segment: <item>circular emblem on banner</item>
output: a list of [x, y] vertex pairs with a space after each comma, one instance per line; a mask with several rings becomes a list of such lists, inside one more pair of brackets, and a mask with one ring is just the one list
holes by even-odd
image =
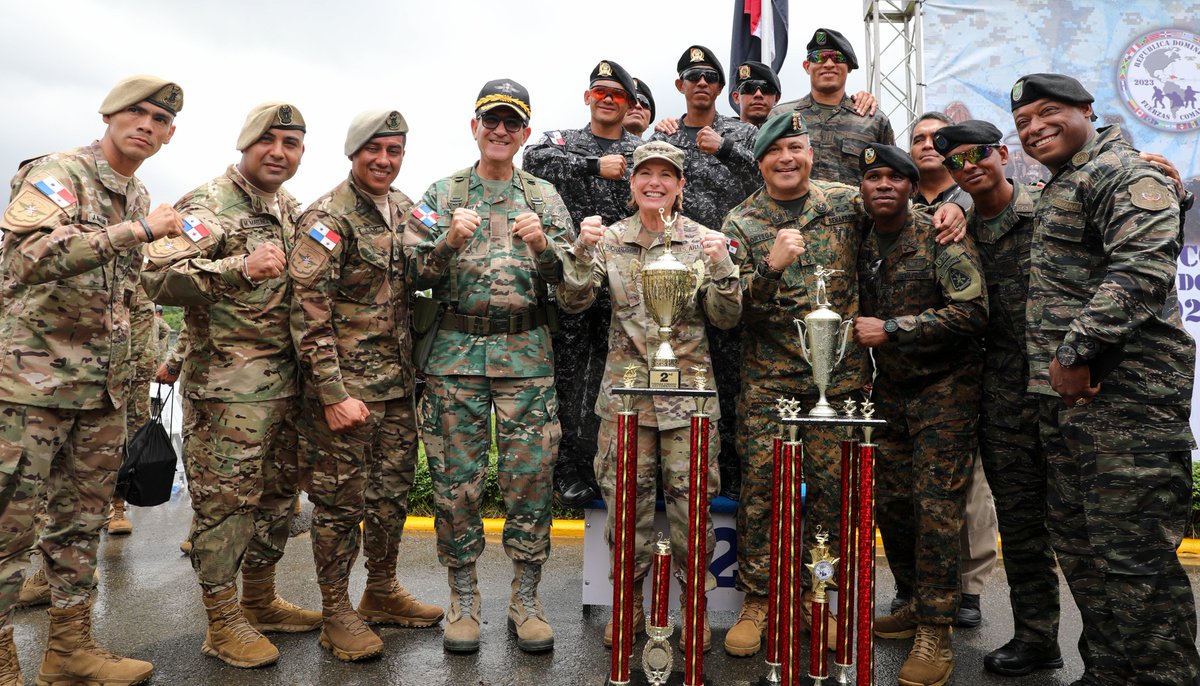
[[1144, 123], [1155, 128], [1168, 131], [1191, 131], [1200, 127], [1200, 35], [1180, 29], [1162, 29], [1141, 37], [1127, 48], [1119, 65], [1118, 84], [1121, 96], [1127, 107]]

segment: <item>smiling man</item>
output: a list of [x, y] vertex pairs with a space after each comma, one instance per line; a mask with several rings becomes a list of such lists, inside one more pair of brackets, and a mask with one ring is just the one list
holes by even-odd
[[632, 102], [623, 122], [624, 129], [635, 136], [641, 137], [654, 119], [655, 113], [655, 105], [652, 92], [642, 79], [633, 78], [636, 91], [636, 99]]
[[177, 84], [150, 75], [124, 78], [108, 94], [98, 110], [107, 126], [102, 139], [88, 146], [40, 157], [23, 164], [12, 181], [13, 197], [2, 218], [0, 328], [6, 332], [0, 345], [0, 683], [22, 683], [11, 623], [29, 550], [35, 541], [35, 519], [41, 502], [48, 518], [39, 543], [52, 591], [47, 646], [37, 681], [142, 684], [153, 672], [151, 663], [113, 655], [92, 641], [91, 628], [98, 540], [124, 452], [126, 387], [130, 368], [130, 323], [128, 307], [142, 262], [142, 244], [164, 236], [179, 236], [182, 222], [177, 212], [165, 203], [151, 211], [147, 190], [133, 174], [175, 134], [174, 118], [183, 107], [183, 93]]
[[1171, 184], [1123, 140], [1119, 126], [1094, 128], [1093, 96], [1074, 78], [1057, 74], [1031, 74], [1018, 79], [1011, 90], [1011, 109], [1023, 150], [1053, 173], [1037, 204], [1032, 241], [1026, 337], [1031, 392], [1040, 396], [1040, 437], [1047, 456], [1050, 540], [1083, 620], [1082, 655], [1086, 671], [1079, 684], [1194, 683], [1200, 670], [1193, 591], [1176, 553], [1191, 513], [1191, 450], [1196, 448], [1189, 422], [1196, 348], [1174, 305], [1176, 266], [1182, 239], [1179, 199]]
[[[276, 596], [275, 563], [282, 557], [288, 536], [291, 507], [301, 482], [295, 421], [298, 413], [299, 371], [290, 333], [290, 284], [284, 273], [285, 251], [300, 209], [296, 200], [281, 186], [297, 172], [304, 150], [305, 119], [294, 105], [267, 101], [250, 110], [236, 143], [242, 159], [219, 176], [184, 195], [176, 205], [185, 222], [184, 236], [157, 241], [147, 247], [148, 265], [142, 279], [148, 295], [158, 303], [184, 306], [189, 348], [183, 363], [184, 454], [194, 515], [190, 536], [193, 562], [210, 624], [201, 651], [236, 667], [258, 667], [276, 662], [280, 652], [260, 631], [303, 632], [321, 626], [321, 614], [303, 610]], [[240, 569], [244, 590], [239, 608], [235, 582]]]
[[501, 543], [514, 564], [507, 624], [521, 650], [539, 652], [553, 649], [553, 633], [537, 595], [544, 562], [549, 558], [553, 468], [560, 438], [550, 333], [548, 288], [562, 282], [562, 259], [572, 227], [569, 213], [553, 186], [515, 167], [512, 160], [529, 137], [530, 99], [527, 89], [511, 79], [498, 79], [486, 83], [478, 95], [470, 128], [481, 155], [477, 163], [431, 185], [418, 205], [423, 218], [405, 238], [412, 251], [415, 289], [430, 288], [443, 311], [428, 358], [419, 365], [428, 383], [418, 407], [418, 419], [434, 486], [439, 561], [447, 568], [451, 597], [443, 639], [444, 649], [460, 652], [477, 651], [480, 639], [481, 603], [475, 564], [485, 545], [480, 507], [492, 438], [491, 421], [494, 406], [498, 480], [508, 513]]

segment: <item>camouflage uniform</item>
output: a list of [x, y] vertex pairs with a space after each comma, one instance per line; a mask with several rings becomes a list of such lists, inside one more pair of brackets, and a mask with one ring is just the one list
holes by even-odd
[[[554, 335], [556, 389], [563, 435], [556, 470], [574, 470], [587, 481], [592, 481], [591, 463], [596, 454], [599, 419], [593, 411], [603, 373], [611, 315], [611, 305], [606, 286], [598, 290], [595, 304], [583, 313], [560, 315], [560, 331]], [[621, 138], [604, 151], [598, 144], [589, 124], [581, 129], [548, 132], [537, 143], [524, 150], [522, 167], [530, 173], [553, 184], [565, 203], [575, 227], [587, 216], [599, 215], [605, 225], [611, 225], [627, 215], [630, 190], [628, 179], [614, 180], [599, 177], [598, 159], [605, 155], [620, 154], [626, 158], [627, 168], [632, 168], [632, 151], [644, 141], [623, 130]]]
[[845, 94], [837, 107], [829, 107], [816, 103], [810, 95], [778, 105], [770, 112], [770, 117], [800, 111], [808, 128], [811, 144], [814, 150], [811, 178], [815, 179], [857, 185], [862, 177], [858, 157], [865, 147], [871, 143], [894, 144], [894, 133], [887, 117], [880, 111], [868, 117], [855, 114], [853, 101]]
[[[662, 235], [644, 231], [638, 214], [611, 225], [597, 245], [590, 249], [578, 241], [565, 260], [563, 284], [559, 288], [560, 303], [567, 311], [581, 311], [592, 304], [597, 287], [607, 284], [612, 294], [614, 312], [609, 337], [610, 346], [601, 392], [594, 409], [602, 422], [595, 468], [607, 504], [606, 536], [611, 550], [617, 463], [616, 419], [622, 405], [611, 389], [620, 384], [626, 367], [631, 363], [644, 367], [648, 364], [648, 330], [657, 329], [642, 302], [641, 269], [664, 253]], [[639, 413], [634, 576], [642, 579], [650, 569], [657, 474], [661, 467], [664, 496], [674, 551], [688, 550], [688, 491], [690, 460], [690, 419], [695, 409], [695, 400], [683, 396], [636, 396], [630, 406]], [[701, 247], [701, 224], [681, 218], [672, 237], [672, 250], [678, 260], [697, 274], [698, 292], [684, 318], [674, 324], [671, 342], [680, 369], [689, 378], [697, 365], [712, 370], [704, 323], [727, 329], [736, 325], [740, 317], [742, 296], [737, 278], [738, 272], [729, 256], [712, 265]], [[707, 504], [720, 488], [716, 460], [719, 445], [715, 424], [710, 440]], [[705, 517], [709, 558], [716, 544], [710, 517]], [[686, 556], [678, 553], [672, 557], [676, 571], [682, 573]], [[719, 406], [709, 408], [714, 422], [721, 418]], [[653, 345], [658, 336], [650, 336]]]
[[873, 393], [879, 416], [890, 423], [877, 434], [877, 517], [889, 563], [901, 587], [915, 588], [916, 614], [921, 624], [951, 624], [955, 619], [961, 594], [959, 533], [962, 527], [966, 487], [975, 458], [982, 352], [978, 339], [987, 324], [988, 304], [977, 251], [971, 238], [943, 246], [934, 241], [936, 232], [928, 215], [915, 211], [885, 252], [874, 228], [866, 238], [858, 259], [863, 315], [883, 319], [897, 319], [899, 342], [890, 342], [873, 350], [877, 370]]
[[[9, 627], [29, 549], [35, 543], [35, 514], [44, 502], [48, 521], [38, 544], [45, 561], [54, 607], [65, 608], [88, 603], [95, 586], [97, 544], [123, 455], [130, 349], [129, 313], [141, 260], [138, 218], [145, 216], [150, 200], [140, 180], [119, 178], [108, 164], [98, 142], [89, 146], [44, 157], [22, 167], [12, 181], [12, 201], [0, 222], [4, 231], [0, 265], [0, 466], [0, 628]], [[61, 209], [33, 185], [52, 177], [75, 198]]]
[[[404, 241], [412, 247], [415, 289], [433, 288], [433, 297], [450, 306], [423, 368], [428, 384], [418, 406], [418, 420], [434, 485], [439, 560], [446, 567], [463, 568], [478, 558], [485, 545], [479, 510], [491, 441], [489, 421], [494, 404], [499, 486], [508, 512], [502, 539], [506, 553], [515, 561], [541, 566], [549, 556], [553, 467], [561, 434], [553, 376], [553, 354], [548, 327], [535, 314], [545, 299], [546, 284], [555, 285], [562, 279], [562, 254], [571, 228], [570, 215], [550, 183], [534, 180], [543, 195], [542, 224], [549, 246], [538, 256], [511, 232], [511, 221], [522, 212], [533, 211], [523, 191], [519, 170], [514, 169], [512, 181], [498, 182], [482, 180], [471, 167], [464, 207], [475, 210], [483, 220], [476, 233], [458, 253], [444, 240], [452, 215], [450, 192], [456, 176], [436, 181], [420, 201], [438, 215], [432, 227], [412, 223]], [[467, 334], [465, 321], [483, 326], [519, 324], [517, 333]], [[456, 328], [450, 319], [457, 318], [465, 325]]]
[[[825, 279], [831, 308], [844, 318], [855, 318], [860, 310], [856, 260], [862, 240], [861, 222], [865, 217], [859, 189], [835, 183], [812, 181], [807, 202], [798, 217], [772, 199], [762, 188], [729, 213], [722, 230], [739, 244], [735, 253], [745, 300], [741, 394], [738, 398], [737, 445], [742, 461], [742, 482], [737, 521], [738, 543], [738, 589], [760, 596], [768, 595], [770, 532], [761, 522], [769, 521], [772, 503], [773, 443], [779, 431], [774, 404], [777, 397], [796, 397], [809, 409], [819, 398], [810, 370], [803, 357], [794, 320], [814, 310], [816, 278], [811, 274], [819, 265], [844, 272]], [[817, 525], [833, 535], [829, 543], [836, 551], [840, 502], [841, 431], [814, 427], [805, 431], [806, 548], [814, 544]], [[833, 404], [857, 394], [870, 379], [866, 351], [850, 342], [845, 358], [835, 371], [827, 394]], [[780, 229], [797, 229], [804, 235], [805, 253], [777, 279], [759, 271]]]
[[[388, 194], [389, 217], [383, 216], [372, 199], [350, 178], [314, 202], [299, 219], [287, 268], [293, 283], [292, 335], [306, 376], [305, 405], [313, 420], [304, 424], [301, 433], [312, 442], [312, 485], [309, 495], [314, 504], [312, 543], [320, 584], [331, 584], [347, 577], [359, 552], [359, 522], [363, 522], [366, 566], [393, 578], [417, 459], [417, 432], [414, 409], [409, 302], [402, 238], [406, 222], [417, 222], [411, 215], [412, 201], [397, 189]], [[323, 408], [353, 397], [367, 404], [370, 414], [366, 424], [344, 434], [333, 434], [323, 417]], [[318, 224], [334, 231], [342, 238], [331, 251], [308, 233]]]
[[300, 483], [296, 429], [298, 371], [289, 330], [290, 290], [286, 275], [254, 284], [244, 274], [244, 258], [262, 243], [271, 242], [285, 251], [299, 210], [297, 201], [281, 188], [276, 207], [256, 194], [233, 164], [224, 174], [186, 194], [175, 205], [182, 216], [198, 219], [208, 233], [157, 240], [147, 247], [148, 263], [142, 279], [148, 295], [158, 303], [184, 306], [189, 345], [183, 363], [185, 462], [195, 515], [190, 539], [193, 544], [192, 561], [202, 586], [210, 592], [232, 585], [241, 566], [257, 568], [273, 565], [281, 557], [288, 535], [290, 511]]
[[[684, 151], [686, 184], [683, 193], [683, 215], [714, 231], [721, 226], [728, 211], [743, 201], [762, 184], [761, 176], [753, 152], [758, 130], [755, 126], [717, 113], [710, 127], [725, 140], [716, 154], [710, 155], [699, 151], [694, 138], [695, 133], [684, 126], [684, 117], [679, 118], [679, 130], [674, 134], [655, 133], [650, 140], [663, 140]], [[714, 364], [714, 378], [719, 391], [723, 418], [720, 423], [721, 445], [720, 471], [726, 494], [736, 497], [740, 476], [740, 466], [734, 438], [736, 434], [736, 400], [740, 390], [741, 326], [726, 330], [707, 324], [706, 331]]]
[[[1181, 249], [1179, 205], [1169, 183], [1121, 139], [1119, 127], [1104, 127], [1051, 178], [1038, 203], [1033, 234], [1026, 336], [1031, 392], [1040, 395], [1040, 424], [1049, 477], [1048, 521], [1052, 545], [1084, 622], [1080, 648], [1088, 676], [1104, 684], [1191, 683], [1200, 671], [1193, 592], [1175, 553], [1189, 519], [1191, 500], [1190, 450], [1196, 447], [1189, 424], [1195, 349], [1175, 307], [1164, 313], [1164, 301], [1175, 294], [1176, 259]], [[1072, 344], [1102, 355], [1121, 348], [1125, 359], [1105, 377], [1093, 401], [1080, 407], [1066, 407], [1050, 386], [1049, 364], [1059, 344]]]
[[994, 219], [984, 221], [974, 212], [969, 218], [968, 231], [978, 246], [988, 290], [989, 320], [985, 334], [982, 397], [979, 424], [979, 440], [983, 467], [993, 495], [1004, 548], [1004, 568], [1010, 590], [1016, 638], [1039, 646], [1057, 643], [1059, 612], [1058, 575], [1046, 523], [1046, 457], [1038, 436], [1038, 396], [1026, 393], [1028, 367], [1025, 357], [1025, 306], [1028, 290], [1030, 250], [1038, 189], [1014, 183], [1014, 198], [1008, 207]]

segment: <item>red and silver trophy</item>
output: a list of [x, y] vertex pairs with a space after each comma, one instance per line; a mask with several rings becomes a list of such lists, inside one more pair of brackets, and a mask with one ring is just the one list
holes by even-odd
[[660, 534], [653, 547], [651, 611], [646, 628], [648, 640], [643, 651], [643, 669], [647, 682], [652, 686], [662, 686], [668, 682], [674, 662], [673, 654], [669, 639], [675, 629], [670, 621], [669, 606], [671, 556], [671, 543]]
[[827, 587], [834, 584], [838, 559], [831, 556], [827, 545], [829, 536], [818, 527], [816, 538], [817, 544], [811, 552], [811, 561], [807, 566], [812, 576], [814, 593], [810, 608], [812, 620], [810, 648], [810, 661], [809, 676], [815, 684], [819, 684], [829, 677], [828, 655], [826, 651], [828, 618], [828, 597], [826, 591]]

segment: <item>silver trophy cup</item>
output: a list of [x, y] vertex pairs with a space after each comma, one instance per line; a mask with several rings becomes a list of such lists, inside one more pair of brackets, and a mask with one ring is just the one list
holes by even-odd
[[819, 401], [807, 414], [816, 417], [837, 417], [839, 412], [827, 402], [826, 394], [833, 372], [844, 357], [852, 320], [843, 320], [839, 314], [833, 311], [827, 298], [825, 278], [841, 271], [826, 269], [819, 265], [814, 273], [817, 278], [815, 303], [817, 308], [805, 316], [803, 320], [795, 319], [800, 337], [801, 350], [804, 360], [810, 365], [819, 394]]

